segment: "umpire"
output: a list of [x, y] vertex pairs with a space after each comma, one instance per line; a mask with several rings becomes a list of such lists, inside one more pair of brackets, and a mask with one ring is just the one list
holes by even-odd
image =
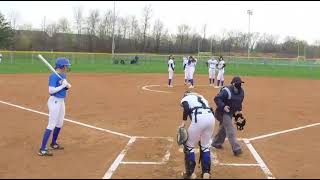
[[242, 150], [237, 140], [236, 135], [236, 130], [233, 126], [232, 121], [232, 117], [239, 113], [240, 114], [242, 110], [242, 104], [244, 97], [244, 91], [241, 86], [243, 82], [239, 76], [234, 76], [231, 82], [231, 85], [223, 87], [218, 94], [214, 99], [217, 106], [215, 114], [216, 119], [219, 121], [219, 128], [218, 132], [215, 136], [212, 143], [212, 147], [219, 149], [221, 149], [226, 137], [227, 137], [232, 147], [233, 153], [236, 157], [242, 154]]

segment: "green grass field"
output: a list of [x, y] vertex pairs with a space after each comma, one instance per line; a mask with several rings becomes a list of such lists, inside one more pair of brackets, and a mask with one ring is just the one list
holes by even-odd
[[[96, 54], [95, 55], [89, 54], [82, 55], [74, 54], [66, 54], [58, 56], [65, 56], [71, 59], [72, 67], [72, 72], [99, 73], [109, 72], [110, 73], [167, 73], [166, 56], [147, 55], [141, 57], [138, 64], [132, 65], [128, 62], [132, 59], [133, 55], [129, 56], [117, 56], [117, 59], [124, 59], [127, 64], [113, 64], [110, 55]], [[313, 62], [300, 62], [277, 60], [269, 60], [261, 59], [257, 60], [235, 59], [227, 59], [226, 75], [264, 76], [279, 77], [293, 77], [297, 78], [320, 79], [320, 65]], [[14, 58], [5, 57], [0, 65], [0, 74], [36, 73], [48, 73], [49, 71], [45, 65], [34, 55], [32, 56], [24, 54], [14, 54]], [[208, 74], [208, 70], [205, 63], [207, 56], [199, 59], [196, 69], [196, 74]], [[183, 73], [181, 57], [176, 57], [176, 73], [181, 74]], [[44, 56], [52, 64], [54, 64], [54, 60], [58, 55], [55, 54]]]

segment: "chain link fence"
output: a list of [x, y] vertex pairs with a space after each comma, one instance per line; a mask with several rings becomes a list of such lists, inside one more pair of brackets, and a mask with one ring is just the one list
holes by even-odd
[[[166, 64], [168, 59], [169, 55], [150, 54], [143, 54], [139, 53], [135, 54], [115, 54], [114, 58], [112, 58], [112, 54], [108, 53], [94, 53], [72, 52], [47, 52], [25, 51], [0, 51], [3, 56], [2, 63], [9, 64], [38, 64], [42, 62], [36, 57], [39, 53], [49, 61], [52, 65], [57, 57], [65, 57], [69, 58], [72, 64], [134, 64], [138, 65], [153, 64]], [[246, 57], [224, 56], [226, 63], [232, 66], [237, 67], [242, 65], [261, 66], [269, 66], [274, 67], [278, 66], [299, 67], [308, 67], [311, 69], [320, 67], [320, 59], [310, 59], [302, 60], [295, 58], [279, 58], [257, 57], [252, 57], [248, 58]], [[198, 65], [202, 66], [206, 66], [207, 60], [211, 58], [211, 56], [201, 55], [192, 55], [198, 58]], [[174, 55], [176, 64], [182, 63], [183, 56], [189, 56], [186, 54], [184, 55]]]

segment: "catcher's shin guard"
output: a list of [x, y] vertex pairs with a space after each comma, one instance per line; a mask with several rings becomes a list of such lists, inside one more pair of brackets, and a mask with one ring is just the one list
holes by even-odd
[[196, 165], [194, 149], [185, 145], [184, 145], [185, 163], [185, 170], [186, 176], [191, 177], [194, 171]]
[[210, 151], [209, 147], [205, 148], [204, 148], [200, 146], [200, 156], [202, 171], [202, 175], [206, 173], [209, 173], [210, 175], [211, 167], [211, 162]]

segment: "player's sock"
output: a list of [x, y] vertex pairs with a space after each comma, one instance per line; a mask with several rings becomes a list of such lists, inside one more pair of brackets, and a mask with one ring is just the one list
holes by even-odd
[[209, 78], [209, 84], [211, 84], [212, 80], [211, 82], [211, 78]]
[[201, 150], [200, 154], [201, 152], [201, 161], [202, 173], [210, 173], [211, 167], [211, 162], [210, 151], [202, 152]]
[[193, 79], [191, 79], [190, 82], [193, 87], [194, 84]]
[[50, 136], [52, 130], [48, 129], [46, 129], [44, 134], [43, 137], [41, 148], [41, 150], [45, 150], [46, 148], [46, 146]]
[[170, 87], [171, 83], [171, 79], [169, 79], [168, 84]]
[[217, 81], [217, 86], [221, 85], [220, 84], [220, 80]]
[[221, 86], [225, 85], [224, 84], [224, 81], [221, 81]]
[[55, 127], [54, 131], [53, 132], [52, 144], [56, 144], [57, 139], [60, 132], [61, 128]]
[[212, 79], [212, 84], [214, 84], [215, 79]]

